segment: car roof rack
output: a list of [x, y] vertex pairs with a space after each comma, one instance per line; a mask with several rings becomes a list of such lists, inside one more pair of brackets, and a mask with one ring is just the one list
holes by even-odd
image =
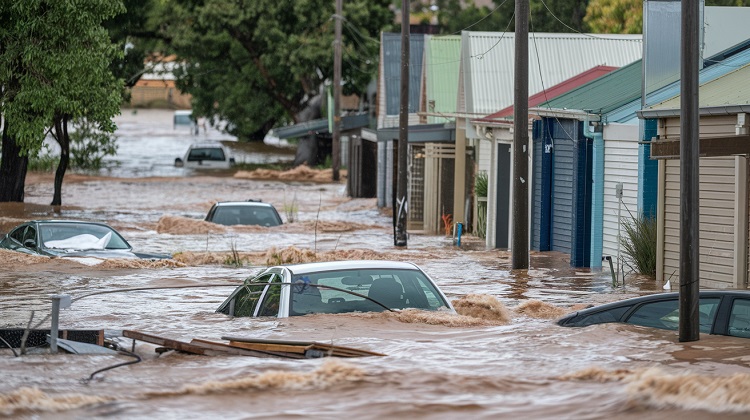
[[248, 199], [245, 201], [250, 202], [262, 202], [262, 200], [258, 199]]

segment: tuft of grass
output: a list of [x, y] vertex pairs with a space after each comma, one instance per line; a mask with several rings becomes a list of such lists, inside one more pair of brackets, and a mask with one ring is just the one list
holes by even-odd
[[488, 197], [488, 174], [484, 171], [478, 172], [475, 178], [474, 191], [477, 197]]
[[623, 248], [623, 253], [625, 257], [624, 261], [630, 268], [638, 273], [652, 277], [656, 276], [657, 223], [656, 218], [646, 216], [642, 214], [637, 217], [630, 213], [630, 220], [625, 220], [623, 224], [625, 234], [621, 239], [621, 244]]
[[477, 230], [476, 235], [481, 238], [486, 238], [487, 218], [487, 201], [477, 201]]
[[235, 267], [242, 267], [244, 264], [244, 259], [240, 255], [237, 249], [236, 242], [232, 241], [230, 245], [230, 253], [225, 259], [223, 264]]
[[287, 223], [293, 223], [298, 220], [298, 205], [296, 196], [296, 192], [292, 199], [291, 203], [287, 204], [286, 202], [284, 203], [283, 210], [286, 216]]

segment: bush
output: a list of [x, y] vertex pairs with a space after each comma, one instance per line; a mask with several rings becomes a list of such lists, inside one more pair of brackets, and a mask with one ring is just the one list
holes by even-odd
[[631, 214], [629, 220], [624, 221], [623, 226], [626, 234], [621, 239], [621, 244], [623, 248], [624, 262], [634, 271], [641, 274], [655, 277], [656, 273], [657, 224], [656, 218], [643, 215], [636, 217]]
[[476, 175], [475, 180], [474, 191], [477, 197], [487, 197], [488, 193], [488, 176], [486, 172], [482, 171]]
[[73, 123], [74, 129], [70, 134], [70, 167], [74, 169], [87, 170], [98, 170], [102, 168], [103, 164], [103, 158], [106, 156], [114, 156], [117, 151], [116, 137], [110, 133], [103, 132], [97, 129], [95, 125], [85, 120], [80, 120]]

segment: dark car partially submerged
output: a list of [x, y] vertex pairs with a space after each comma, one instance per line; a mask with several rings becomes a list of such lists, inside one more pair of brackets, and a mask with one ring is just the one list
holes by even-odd
[[255, 200], [249, 200], [247, 201], [232, 201], [218, 202], [213, 205], [207, 214], [205, 221], [228, 226], [239, 225], [252, 225], [269, 227], [281, 225], [283, 222], [277, 210], [273, 205]]
[[[559, 325], [569, 327], [583, 327], [596, 324], [617, 322], [677, 331], [679, 324], [679, 293], [662, 293], [623, 300], [574, 312], [558, 320]], [[750, 338], [750, 290], [704, 290], [699, 293], [699, 328], [701, 333], [723, 335]]]
[[34, 220], [19, 225], [6, 234], [0, 242], [0, 248], [7, 249], [29, 254], [53, 257], [92, 257], [104, 259], [121, 258], [169, 259], [171, 255], [134, 252], [131, 246], [119, 233], [109, 226], [103, 223], [72, 220]]

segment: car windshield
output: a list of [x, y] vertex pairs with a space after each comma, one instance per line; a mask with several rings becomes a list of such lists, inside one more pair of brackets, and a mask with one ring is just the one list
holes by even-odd
[[236, 206], [219, 206], [215, 208], [210, 221], [214, 223], [225, 225], [246, 225], [275, 226], [282, 223], [277, 213], [271, 207], [264, 206], [238, 205]]
[[448, 305], [435, 286], [423, 273], [417, 270], [381, 269], [364, 269], [360, 270], [341, 270], [307, 274], [294, 276], [290, 297], [290, 316], [317, 313], [376, 312], [392, 309], [414, 308], [428, 310], [449, 309]]
[[194, 148], [190, 150], [187, 160], [190, 161], [225, 161], [225, 156], [224, 151], [218, 147], [200, 147], [198, 148]]
[[107, 249], [111, 250], [116, 249], [130, 249], [128, 243], [116, 232], [112, 229], [106, 226], [96, 224], [82, 223], [44, 223], [39, 225], [40, 231], [40, 239], [44, 248], [52, 249], [75, 250]]

